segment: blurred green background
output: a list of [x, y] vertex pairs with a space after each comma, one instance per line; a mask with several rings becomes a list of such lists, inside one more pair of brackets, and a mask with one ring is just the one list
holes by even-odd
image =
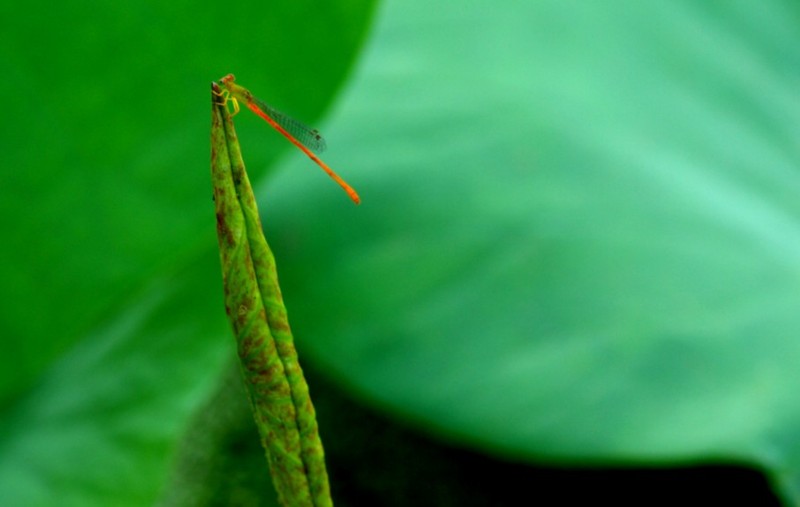
[[318, 410], [337, 505], [514, 505], [520, 493], [533, 503], [548, 494], [567, 502], [629, 497], [643, 483], [653, 498], [675, 498], [697, 486], [711, 501], [752, 495], [761, 502], [800, 504], [800, 199], [800, 98], [800, 5], [790, 0], [678, 2], [647, 0], [430, 3], [368, 0], [212, 3], [44, 3], [0, 5], [0, 59], [8, 88], [3, 107], [0, 183], [0, 502], [4, 505], [275, 505], [234, 362], [233, 339], [224, 315], [209, 174], [210, 82], [229, 72], [267, 102], [324, 131], [329, 147], [324, 159], [359, 191], [364, 203], [358, 208], [311, 163], [251, 114], [237, 116], [237, 129], [279, 271], [298, 345]]

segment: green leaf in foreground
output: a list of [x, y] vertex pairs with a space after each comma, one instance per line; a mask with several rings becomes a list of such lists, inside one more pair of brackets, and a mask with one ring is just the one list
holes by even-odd
[[324, 454], [307, 385], [300, 368], [278, 282], [275, 260], [263, 234], [260, 219], [231, 118], [224, 101], [220, 102], [221, 88], [214, 82], [212, 89], [211, 167], [226, 310], [237, 340], [240, 360], [262, 442], [266, 452], [275, 486], [282, 504], [288, 507], [319, 507], [332, 505], [324, 462]]

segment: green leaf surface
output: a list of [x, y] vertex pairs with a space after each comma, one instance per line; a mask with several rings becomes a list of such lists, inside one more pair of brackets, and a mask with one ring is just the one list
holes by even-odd
[[[800, 276], [798, 88], [800, 9], [790, 0], [697, 2], [644, 0], [503, 2], [473, 1], [450, 5], [411, 0], [386, 3], [355, 79], [322, 127], [330, 147], [324, 159], [359, 191], [364, 203], [357, 208], [300, 153], [257, 189], [300, 352], [372, 402], [453, 440], [528, 460], [652, 465], [715, 460], [743, 461], [767, 469], [788, 500], [800, 503], [797, 383]], [[228, 72], [274, 106], [312, 124], [342, 82], [364, 32], [371, 3], [285, 3], [92, 5], [8, 4], [1, 8], [0, 57], [10, 91], [4, 105], [0, 178], [0, 401], [0, 500], [13, 505], [141, 505], [160, 497], [180, 438], [193, 430], [191, 418], [213, 392], [233, 345], [223, 308], [208, 169], [208, 83]], [[290, 148], [256, 118], [236, 120], [253, 180]]]
[[[151, 505], [167, 481], [178, 439], [188, 431], [189, 417], [215, 390], [222, 366], [233, 357], [233, 344], [224, 314], [209, 170], [209, 82], [233, 71], [281, 109], [308, 120], [318, 117], [343, 81], [360, 48], [373, 7], [370, 1], [265, 3], [244, 1], [236, 4], [186, 2], [121, 4], [50, 4], [36, 2], [1, 6], [0, 57], [9, 87], [0, 134], [2, 145], [0, 180], [0, 301], [0, 403], [0, 502], [4, 505]], [[254, 121], [250, 162], [258, 175], [288, 147]]]
[[800, 155], [798, 81], [800, 11], [795, 3], [618, 1], [597, 3], [552, 1], [504, 4], [486, 1], [432, 9], [427, 1], [393, 2], [385, 10], [366, 59], [328, 129], [329, 163], [351, 181], [364, 198], [362, 208], [340, 211], [344, 198], [324, 189], [299, 161], [262, 190], [271, 206], [271, 234], [297, 336], [316, 361], [371, 401], [455, 440], [522, 458], [577, 463], [679, 464], [713, 459], [748, 463], [768, 470], [787, 498], [800, 503], [800, 436], [797, 370], [800, 363]]

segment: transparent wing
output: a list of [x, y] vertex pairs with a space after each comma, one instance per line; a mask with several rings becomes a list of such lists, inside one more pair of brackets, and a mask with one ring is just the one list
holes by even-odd
[[326, 148], [326, 142], [318, 130], [312, 129], [301, 122], [275, 109], [257, 98], [253, 97], [253, 100], [260, 109], [300, 142], [312, 151], [316, 153], [322, 153]]

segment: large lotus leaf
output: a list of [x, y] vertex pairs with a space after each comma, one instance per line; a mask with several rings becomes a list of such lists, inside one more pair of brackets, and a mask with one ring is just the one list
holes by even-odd
[[[0, 53], [6, 86], [0, 134], [2, 145], [0, 180], [0, 340], [0, 401], [0, 502], [4, 505], [145, 505], [153, 502], [166, 482], [179, 438], [189, 430], [191, 414], [214, 392], [223, 364], [232, 357], [230, 331], [224, 317], [209, 171], [210, 82], [231, 71], [288, 111], [312, 120], [332, 98], [358, 52], [373, 5], [369, 1], [263, 3], [171, 2], [38, 4], [6, 2], [1, 8]], [[254, 175], [263, 174], [267, 163], [277, 159], [278, 137], [265, 136], [250, 151]]]
[[800, 502], [800, 403], [796, 394], [800, 386], [800, 163], [798, 80], [800, 12], [794, 2], [542, 1], [501, 5], [487, 0], [446, 6], [418, 0], [387, 4], [366, 58], [329, 126], [330, 164], [339, 168], [362, 193], [362, 208], [340, 211], [347, 199], [324, 187], [300, 159], [261, 190], [295, 328], [310, 356], [367, 399], [450, 438], [518, 457], [568, 462], [673, 464], [712, 459], [744, 462], [767, 468], [788, 497]]
[[[376, 403], [453, 439], [526, 459], [580, 462], [672, 463], [708, 459], [736, 459], [767, 467], [790, 499], [799, 500], [795, 383], [798, 277], [798, 147], [792, 127], [797, 116], [798, 8], [788, 0], [763, 2], [545, 1], [522, 3], [477, 1], [446, 5], [412, 0], [387, 4], [356, 79], [328, 123], [329, 162], [360, 190], [365, 203], [357, 209], [301, 157], [261, 188], [264, 214], [301, 352]], [[0, 499], [23, 505], [140, 505], [155, 497], [190, 415], [211, 392], [231, 341], [222, 315], [207, 169], [208, 81], [231, 70], [263, 97], [307, 119], [322, 108], [341, 79], [365, 24], [363, 4], [174, 4], [129, 6], [5, 5], [0, 50], [9, 89], [2, 126], [0, 304], [2, 416], [0, 446]], [[236, 121], [252, 174], [261, 174], [278, 146], [257, 121]]]

